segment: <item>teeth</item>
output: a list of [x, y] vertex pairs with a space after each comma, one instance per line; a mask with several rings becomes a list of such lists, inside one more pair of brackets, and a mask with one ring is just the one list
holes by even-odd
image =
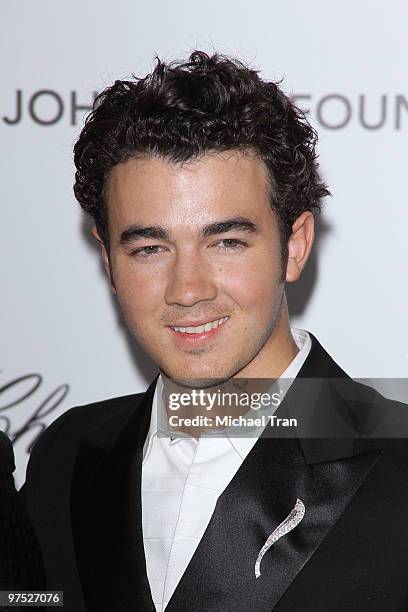
[[197, 334], [210, 331], [210, 330], [215, 328], [224, 323], [229, 317], [225, 317], [199, 326], [193, 327], [172, 327], [175, 331], [184, 333]]

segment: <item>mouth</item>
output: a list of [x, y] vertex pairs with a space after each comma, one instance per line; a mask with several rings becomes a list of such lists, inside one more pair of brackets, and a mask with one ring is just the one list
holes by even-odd
[[187, 322], [183, 325], [168, 326], [168, 328], [179, 344], [183, 345], [196, 346], [210, 339], [212, 339], [219, 335], [229, 318], [228, 316], [222, 318], [201, 323], [198, 325], [187, 324]]

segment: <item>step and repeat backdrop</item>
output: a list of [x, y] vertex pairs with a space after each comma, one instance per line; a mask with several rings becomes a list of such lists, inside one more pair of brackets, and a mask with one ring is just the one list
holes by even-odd
[[1, 85], [0, 112], [1, 160], [1, 304], [0, 427], [13, 439], [17, 462], [16, 483], [23, 483], [29, 450], [41, 431], [66, 410], [80, 404], [144, 390], [157, 371], [129, 336], [107, 283], [95, 244], [90, 233], [91, 225], [74, 201], [72, 147], [96, 94], [117, 79], [145, 75], [152, 68], [155, 55], [168, 60], [185, 58], [194, 48], [237, 56], [259, 70], [264, 78], [279, 80], [319, 132], [321, 169], [332, 193], [320, 218], [315, 250], [301, 281], [287, 290], [293, 325], [311, 330], [346, 371], [355, 377], [404, 378], [408, 369], [407, 334], [408, 261], [407, 150], [408, 123], [407, 38], [408, 5], [401, 0], [328, 3], [323, 0], [283, 2], [228, 0], [192, 4], [186, 0], [146, 2], [94, 0], [62, 2], [21, 0], [0, 5]]

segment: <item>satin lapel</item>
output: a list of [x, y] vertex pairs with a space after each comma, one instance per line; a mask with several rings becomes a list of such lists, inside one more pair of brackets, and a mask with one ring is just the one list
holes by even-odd
[[[215, 510], [205, 533], [167, 607], [166, 612], [263, 612], [273, 608], [334, 526], [380, 457], [380, 453], [376, 451], [361, 455], [353, 456], [353, 443], [347, 423], [344, 423], [344, 439], [304, 439], [276, 437], [270, 427], [266, 429], [218, 500]], [[334, 403], [331, 393], [319, 393], [315, 383], [309, 398], [304, 395], [304, 386], [297, 386], [295, 381], [277, 414], [284, 417], [291, 414], [300, 401], [311, 414], [314, 409], [324, 407], [329, 419], [343, 413], [343, 407]], [[345, 376], [314, 338], [311, 353], [299, 376], [341, 378]], [[297, 498], [305, 505], [305, 516], [295, 528], [272, 545], [261, 560], [261, 577], [255, 578], [255, 563], [261, 549], [270, 535], [294, 508]], [[340, 418], [338, 431], [342, 422]]]
[[[218, 500], [215, 511], [199, 546], [169, 603], [165, 612], [264, 612], [273, 608], [299, 572], [317, 549], [324, 538], [333, 527], [380, 456], [375, 452], [364, 455], [312, 465], [305, 463], [299, 440], [293, 439], [273, 439], [260, 438], [239, 471]], [[261, 549], [268, 537], [292, 510], [298, 498], [302, 500], [306, 510], [304, 517], [298, 526], [271, 546], [262, 559], [260, 578], [255, 578], [255, 563]]]
[[141, 508], [141, 473], [143, 445], [150, 421], [151, 408], [155, 385], [154, 380], [137, 409], [129, 409], [129, 416], [114, 437], [118, 426], [115, 416], [92, 433], [80, 446], [74, 471], [71, 498], [72, 528], [78, 568], [87, 609], [91, 612], [142, 610], [147, 612], [155, 610], [147, 578], [143, 542]]

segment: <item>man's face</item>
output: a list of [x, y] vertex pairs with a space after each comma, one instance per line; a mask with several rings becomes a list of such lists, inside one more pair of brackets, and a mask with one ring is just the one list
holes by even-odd
[[263, 367], [271, 356], [281, 315], [284, 292], [281, 265], [281, 246], [277, 220], [269, 205], [266, 167], [258, 157], [229, 152], [204, 156], [200, 161], [178, 164], [156, 158], [133, 159], [115, 166], [109, 178], [107, 198], [110, 242], [110, 273], [124, 316], [131, 331], [140, 344], [166, 375], [177, 382], [193, 385], [200, 379], [227, 379], [236, 376], [263, 376]]

